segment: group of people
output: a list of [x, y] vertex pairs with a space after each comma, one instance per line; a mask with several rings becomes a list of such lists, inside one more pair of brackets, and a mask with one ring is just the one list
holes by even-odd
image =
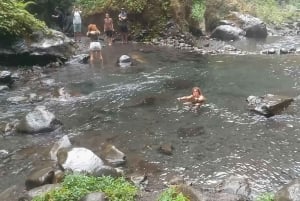
[[[101, 51], [102, 47], [99, 41], [100, 31], [96, 24], [88, 24], [88, 30], [86, 34], [90, 39], [90, 48], [89, 46], [90, 54], [90, 61], [92, 62], [96, 60], [102, 60], [102, 56]], [[81, 42], [81, 32], [82, 28], [81, 26], [82, 22], [81, 15], [81, 11], [79, 7], [75, 6], [74, 7], [72, 12], [73, 16], [73, 26], [74, 38], [75, 42]], [[118, 16], [119, 33], [120, 31], [122, 43], [128, 43], [128, 23], [127, 14], [124, 8], [121, 8], [121, 12]], [[104, 19], [104, 25], [103, 30], [106, 36], [109, 47], [113, 42], [114, 31], [115, 32], [113, 20], [107, 12]], [[64, 30], [63, 19], [63, 15], [61, 11], [57, 8], [55, 8], [55, 13], [51, 16], [56, 19], [59, 27], [62, 31]]]

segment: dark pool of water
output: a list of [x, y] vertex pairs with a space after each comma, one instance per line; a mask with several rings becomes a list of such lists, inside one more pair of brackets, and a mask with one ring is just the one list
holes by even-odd
[[[14, 90], [0, 95], [0, 119], [4, 123], [18, 119], [37, 105], [45, 105], [65, 124], [62, 130], [50, 134], [30, 135], [15, 134], [4, 138], [0, 137], [0, 150], [17, 151], [11, 160], [0, 165], [0, 191], [16, 183], [22, 183], [27, 174], [37, 164], [48, 162], [49, 146], [65, 133], [71, 136], [73, 143], [96, 151], [103, 141], [112, 143], [129, 156], [129, 161], [138, 158], [147, 161], [150, 171], [163, 182], [169, 173], [182, 175], [188, 180], [198, 184], [206, 184], [213, 183], [231, 174], [248, 176], [257, 191], [272, 190], [300, 175], [300, 119], [299, 100], [295, 101], [283, 114], [268, 119], [248, 113], [245, 99], [250, 95], [263, 95], [269, 93], [297, 97], [300, 92], [300, 57], [289, 55], [207, 56], [181, 52], [176, 50], [132, 44], [126, 45], [114, 44], [114, 46], [104, 48], [104, 64], [99, 66], [79, 65], [68, 65], [47, 74], [48, 78], [55, 79], [55, 87], [42, 87], [36, 82], [23, 83]], [[177, 97], [190, 94], [192, 86], [200, 86], [208, 102], [197, 111], [193, 111], [176, 101]], [[33, 91], [46, 97], [43, 102], [34, 104], [11, 104], [5, 100], [11, 96], [27, 94]], [[122, 70], [115, 66], [118, 56], [127, 53], [138, 60], [138, 64], [132, 69]], [[56, 87], [62, 87], [75, 96], [68, 100], [52, 99], [49, 94]], [[157, 150], [162, 143], [171, 143], [175, 148], [172, 156], [161, 155]], [[154, 97], [154, 104], [144, 105], [138, 103], [148, 97]]]

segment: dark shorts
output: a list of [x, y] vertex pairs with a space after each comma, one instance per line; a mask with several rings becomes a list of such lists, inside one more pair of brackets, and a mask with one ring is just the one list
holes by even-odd
[[113, 35], [113, 31], [111, 30], [107, 30], [109, 31], [105, 31], [107, 37], [112, 37]]
[[128, 29], [127, 24], [120, 24], [119, 27], [121, 33], [127, 33], [128, 31]]

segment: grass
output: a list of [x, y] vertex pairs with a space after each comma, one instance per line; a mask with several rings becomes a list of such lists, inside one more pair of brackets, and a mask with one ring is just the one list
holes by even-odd
[[95, 177], [79, 174], [71, 174], [67, 175], [62, 183], [62, 187], [56, 190], [50, 191], [46, 195], [35, 197], [32, 201], [79, 201], [83, 197], [88, 194], [92, 192], [103, 192], [107, 196], [110, 201], [134, 201], [137, 194], [137, 189], [134, 185], [127, 181], [122, 177], [117, 178], [107, 177]]
[[274, 201], [274, 194], [272, 193], [265, 193], [261, 194], [258, 198], [257, 197], [255, 201]]
[[169, 188], [162, 193], [159, 198], [158, 201], [189, 201], [189, 199], [182, 194], [183, 193], [177, 191], [175, 187], [171, 187]]

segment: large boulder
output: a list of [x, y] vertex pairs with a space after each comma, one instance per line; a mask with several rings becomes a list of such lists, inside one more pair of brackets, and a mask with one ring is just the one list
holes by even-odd
[[244, 31], [241, 29], [240, 28], [229, 25], [220, 25], [215, 28], [212, 33], [211, 36], [213, 38], [219, 39], [225, 41], [236, 40], [240, 39], [240, 37], [244, 36]]
[[275, 95], [271, 94], [266, 94], [268, 95], [260, 96], [250, 96], [247, 98], [248, 106], [250, 110], [262, 115], [266, 117], [270, 117], [279, 114], [285, 109], [293, 102], [293, 98], [284, 96]]
[[242, 14], [238, 12], [233, 12], [227, 17], [234, 21], [236, 25], [240, 27], [241, 29], [245, 31], [245, 36], [251, 38], [266, 38], [268, 34], [266, 24], [261, 20], [260, 19], [247, 14]]
[[74, 172], [85, 173], [95, 174], [99, 172], [104, 166], [102, 159], [101, 159], [94, 153], [90, 150], [85, 148], [79, 147], [77, 148], [67, 148], [69, 149], [64, 148], [60, 149], [57, 154], [57, 157], [59, 165], [65, 170], [66, 170]]
[[53, 30], [50, 30], [50, 33], [45, 34], [40, 32], [33, 33], [30, 37], [26, 38], [22, 38], [8, 42], [6, 39], [0, 39], [0, 65], [16, 65], [20, 66], [29, 65], [46, 65], [50, 63], [59, 61], [64, 62], [74, 53], [75, 49], [75, 44], [72, 39], [71, 39], [66, 36], [61, 32]]
[[17, 126], [17, 131], [23, 133], [31, 133], [50, 132], [56, 129], [61, 125], [60, 121], [56, 119], [54, 114], [50, 112], [43, 106], [37, 106], [33, 111], [28, 113], [19, 123]]
[[55, 179], [55, 171], [50, 167], [48, 167], [37, 171], [33, 171], [27, 178], [25, 182], [26, 191], [46, 184], [52, 184]]

